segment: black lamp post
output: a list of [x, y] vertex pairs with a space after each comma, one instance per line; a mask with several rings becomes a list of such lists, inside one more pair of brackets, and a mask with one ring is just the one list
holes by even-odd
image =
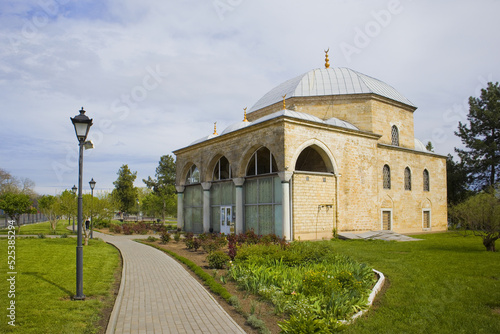
[[93, 239], [93, 191], [95, 187], [96, 181], [94, 181], [93, 177], [90, 182], [89, 180], [89, 184], [91, 189], [92, 202], [91, 207], [91, 225], [90, 238]]
[[90, 119], [85, 115], [85, 111], [82, 106], [80, 114], [72, 118], [70, 118], [74, 126], [76, 135], [79, 142], [79, 175], [78, 198], [77, 240], [76, 257], [76, 295], [72, 298], [75, 300], [84, 300], [85, 296], [83, 293], [83, 258], [82, 235], [83, 206], [82, 189], [83, 156], [84, 144], [88, 134], [89, 130], [92, 125], [92, 119]]
[[[72, 191], [73, 195], [76, 195], [77, 188], [75, 184], [72, 188]], [[73, 217], [73, 233], [75, 230], [75, 223], [74, 214]]]

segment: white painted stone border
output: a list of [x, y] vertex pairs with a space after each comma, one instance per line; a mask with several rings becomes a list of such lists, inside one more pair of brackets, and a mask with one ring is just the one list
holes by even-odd
[[376, 296], [383, 286], [385, 281], [385, 277], [383, 273], [374, 269], [372, 269], [379, 277], [379, 278], [368, 298], [368, 308], [364, 310], [362, 310], [353, 315], [350, 320], [340, 320], [340, 322], [347, 325], [350, 324], [356, 319], [365, 313], [369, 308], [372, 304]]

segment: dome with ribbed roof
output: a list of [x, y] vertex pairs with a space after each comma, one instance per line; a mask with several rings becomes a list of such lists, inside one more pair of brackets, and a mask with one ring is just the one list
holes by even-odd
[[315, 69], [284, 82], [271, 90], [260, 99], [249, 111], [252, 112], [266, 107], [281, 101], [286, 93], [286, 98], [299, 97], [362, 94], [375, 94], [407, 105], [416, 108], [408, 99], [391, 86], [379, 80], [348, 68], [325, 68], [321, 69]]

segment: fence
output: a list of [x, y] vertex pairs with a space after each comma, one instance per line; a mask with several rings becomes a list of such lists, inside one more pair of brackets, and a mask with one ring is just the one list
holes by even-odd
[[[21, 225], [25, 225], [32, 224], [40, 222], [48, 221], [48, 220], [45, 215], [41, 213], [37, 213], [35, 214], [25, 214], [21, 215], [19, 220], [20, 224]], [[10, 220], [11, 219], [6, 216], [5, 214], [3, 218], [0, 217], [0, 228], [6, 228], [8, 225], [8, 220]]]

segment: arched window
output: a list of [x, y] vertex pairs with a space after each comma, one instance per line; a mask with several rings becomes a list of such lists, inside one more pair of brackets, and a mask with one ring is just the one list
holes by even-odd
[[300, 154], [298, 158], [295, 166], [295, 170], [303, 171], [322, 172], [328, 172], [328, 170], [324, 160], [318, 151], [311, 147], [306, 147]]
[[405, 190], [411, 190], [411, 172], [409, 168], [410, 167], [406, 167], [404, 173], [404, 184]]
[[247, 169], [246, 175], [249, 176], [259, 175], [266, 174], [274, 173], [278, 171], [276, 162], [273, 155], [271, 154], [270, 150], [265, 147], [261, 147], [253, 154], [249, 162]]
[[200, 173], [197, 167], [193, 164], [190, 168], [187, 175], [186, 180], [186, 184], [192, 184], [199, 183], [200, 181]]
[[232, 173], [230, 165], [228, 160], [224, 156], [219, 159], [214, 168], [213, 175], [213, 179], [214, 181], [230, 179], [232, 178]]
[[390, 168], [386, 163], [383, 168], [383, 188], [386, 189], [391, 189], [391, 181]]
[[430, 191], [430, 178], [429, 173], [427, 169], [424, 169], [423, 174], [423, 191]]
[[394, 125], [393, 124], [391, 131], [391, 144], [395, 146], [399, 146], [399, 132], [398, 128]]

